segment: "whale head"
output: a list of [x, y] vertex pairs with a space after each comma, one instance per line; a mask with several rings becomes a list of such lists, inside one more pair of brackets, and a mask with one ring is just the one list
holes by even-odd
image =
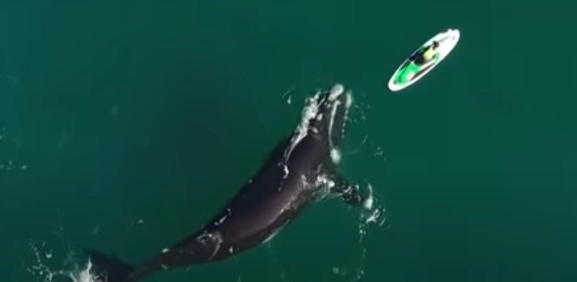
[[318, 96], [318, 111], [311, 124], [311, 130], [316, 131], [313, 133], [321, 135], [322, 138], [326, 139], [331, 148], [337, 148], [340, 146], [345, 135], [345, 128], [349, 109], [352, 104], [352, 96], [349, 92], [345, 92], [344, 87], [340, 84], [336, 84], [324, 95]]
[[340, 160], [340, 147], [345, 135], [345, 129], [349, 110], [352, 103], [352, 96], [350, 92], [345, 91], [344, 85], [336, 84], [327, 91], [322, 93], [316, 97], [317, 110], [314, 116], [312, 116], [309, 125], [309, 133], [315, 135], [323, 140], [330, 151], [331, 157], [335, 163]]

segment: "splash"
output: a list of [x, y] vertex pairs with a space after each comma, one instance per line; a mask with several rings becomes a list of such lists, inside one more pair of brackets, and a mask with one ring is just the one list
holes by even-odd
[[23, 162], [18, 160], [17, 152], [19, 147], [21, 147], [21, 141], [18, 139], [9, 137], [9, 133], [4, 127], [0, 127], [0, 171], [25, 171], [29, 168], [27, 164]]
[[281, 95], [281, 99], [285, 99], [286, 97], [286, 102], [288, 105], [292, 104], [292, 94], [291, 94], [296, 88], [295, 86], [291, 86], [289, 89], [282, 94]]
[[374, 228], [378, 228], [384, 225], [387, 219], [384, 206], [382, 205], [379, 197], [375, 193], [372, 186], [369, 182], [367, 185], [368, 193], [367, 198], [363, 205], [363, 210], [359, 213], [358, 228], [358, 238], [355, 244], [353, 245], [353, 249], [356, 255], [350, 256], [350, 260], [345, 266], [334, 266], [332, 269], [332, 273], [345, 281], [352, 282], [358, 282], [365, 276], [365, 269], [366, 255], [369, 250], [365, 243], [365, 241], [370, 231]]
[[[366, 255], [370, 250], [366, 245], [365, 241], [372, 231], [383, 226], [387, 221], [386, 210], [380, 196], [373, 187], [371, 183], [366, 183], [365, 186], [367, 191], [365, 200], [360, 208], [355, 210], [358, 214], [358, 226], [357, 239], [352, 245], [352, 251], [354, 254], [349, 256], [349, 260], [344, 264], [339, 266], [335, 266], [331, 269], [332, 273], [344, 281], [351, 282], [357, 282], [363, 279], [365, 275], [365, 269]], [[323, 187], [319, 192], [322, 196], [319, 198], [324, 198], [330, 195], [330, 189], [336, 184], [332, 178], [327, 175], [321, 174], [316, 177], [314, 184]], [[353, 184], [348, 189], [361, 189], [359, 184]], [[344, 248], [339, 249], [344, 250]]]
[[[68, 251], [62, 266], [56, 268], [50, 265], [56, 263], [56, 258], [52, 250], [42, 250], [33, 243], [29, 243], [29, 249], [34, 261], [27, 269], [30, 274], [38, 281], [43, 282], [58, 282], [62, 281], [83, 282], [106, 282], [99, 279], [93, 272], [93, 266], [91, 261], [87, 261], [85, 265], [82, 266], [78, 265], [74, 252]], [[42, 243], [42, 248], [46, 247], [46, 243]]]

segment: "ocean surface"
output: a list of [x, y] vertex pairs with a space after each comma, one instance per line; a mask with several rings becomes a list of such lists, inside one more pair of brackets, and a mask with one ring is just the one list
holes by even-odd
[[[85, 247], [97, 248], [136, 264], [195, 231], [210, 218], [252, 177], [274, 145], [299, 124], [306, 97], [341, 82], [355, 97], [342, 155], [342, 174], [365, 190], [372, 188], [383, 212], [374, 223], [363, 213], [334, 198], [315, 205], [266, 245], [226, 261], [161, 273], [146, 280], [153, 282], [216, 281], [246, 282], [365, 281], [577, 281], [577, 127], [575, 74], [575, 3], [568, 1], [422, 1], [45, 1], [0, 1], [0, 280], [7, 282], [90, 281], [90, 277], [80, 277], [91, 267], [82, 252]], [[462, 37], [453, 52], [422, 80], [401, 92], [391, 93], [385, 84], [400, 63], [427, 39], [448, 28], [459, 28]]]

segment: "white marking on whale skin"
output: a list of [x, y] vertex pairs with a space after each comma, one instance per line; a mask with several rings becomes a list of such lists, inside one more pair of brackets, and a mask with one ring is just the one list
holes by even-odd
[[162, 251], [162, 253], [166, 253], [170, 251], [170, 249], [168, 248], [164, 248]]
[[346, 98], [346, 102], [345, 104], [346, 108], [350, 108], [353, 102], [353, 97], [350, 91], [348, 92], [347, 92], [346, 96], [347, 100]]
[[336, 84], [331, 88], [329, 97], [329, 101], [333, 101], [334, 100], [344, 92], [344, 86], [341, 84]]
[[261, 244], [264, 244], [270, 241], [286, 226], [288, 222], [284, 224], [278, 228], [265, 239]]
[[281, 165], [283, 165], [284, 173], [283, 179], [286, 179], [288, 176], [290, 172], [288, 168], [288, 165], [284, 164]]
[[206, 244], [209, 239], [210, 241], [213, 237], [213, 234], [206, 231], [205, 230], [204, 232], [195, 239], [201, 243]]
[[227, 208], [227, 215], [225, 215], [217, 221], [213, 223], [215, 224], [213, 225], [217, 226], [221, 225], [228, 217], [229, 216], [233, 213], [232, 212], [230, 208]]
[[216, 255], [220, 248], [223, 241], [222, 236], [220, 232], [216, 231], [212, 233], [205, 231], [195, 239], [202, 244], [207, 244], [211, 242], [215, 244], [214, 250], [213, 251], [211, 255], [208, 259], [209, 260], [210, 260]]
[[221, 232], [215, 232], [215, 233], [214, 237], [217, 242], [216, 241], [216, 245], [215, 249], [211, 255], [209, 259], [210, 260], [217, 254], [220, 248], [223, 241], [222, 236], [220, 233]]
[[341, 103], [340, 101], [336, 101], [333, 106], [332, 108], [330, 121], [329, 123], [328, 134], [327, 138], [328, 136], [329, 143], [331, 147], [333, 146], [332, 139], [332, 133], [334, 125], [334, 121], [338, 107], [342, 104]]
[[224, 222], [226, 220], [227, 216], [226, 215], [224, 216], [216, 222], [215, 223], [216, 226], [218, 226]]
[[232, 247], [231, 246], [228, 250], [230, 254], [233, 254], [234, 252], [234, 248]]
[[373, 190], [371, 185], [368, 186], [369, 191], [369, 195], [365, 201], [364, 201], [363, 205], [366, 209], [371, 210], [373, 206], [374, 202]]
[[[353, 104], [353, 99], [352, 95], [350, 91], [349, 91], [346, 93], [345, 110], [344, 116], [345, 120], [348, 120], [348, 117], [351, 105]], [[345, 122], [342, 126], [340, 134], [341, 134], [341, 138], [344, 138], [347, 125]]]
[[335, 148], [333, 148], [330, 153], [333, 163], [338, 164], [340, 162], [341, 158], [341, 154], [339, 150]]
[[161, 268], [165, 270], [168, 269], [168, 266], [163, 264], [162, 263]]
[[308, 133], [309, 126], [310, 120], [317, 116], [319, 106], [317, 101], [318, 97], [322, 94], [322, 91], [318, 91], [314, 96], [306, 99], [307, 104], [303, 109], [301, 115], [301, 122], [297, 127], [295, 131], [296, 133], [291, 140], [289, 148], [285, 152], [285, 158], [289, 156], [292, 152], [292, 151], [300, 141], [306, 137]]

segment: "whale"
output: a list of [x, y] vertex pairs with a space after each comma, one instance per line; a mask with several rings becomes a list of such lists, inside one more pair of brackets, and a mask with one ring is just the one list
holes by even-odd
[[173, 245], [160, 251], [141, 263], [137, 264], [130, 264], [113, 255], [106, 254], [93, 248], [87, 248], [83, 251], [89, 258], [93, 266], [92, 273], [103, 281], [114, 282], [132, 282], [141, 280], [153, 274], [168, 270], [221, 261], [257, 247], [269, 241], [284, 228], [296, 219], [310, 206], [326, 198], [340, 198], [347, 204], [362, 208], [369, 209], [370, 195], [362, 192], [357, 185], [352, 185], [342, 174], [339, 167], [349, 112], [353, 100], [351, 91], [346, 91], [342, 84], [337, 84], [317, 91], [315, 95], [307, 98], [300, 122], [292, 133], [279, 139], [262, 165], [249, 181], [226, 204], [219, 213], [197, 230]]

